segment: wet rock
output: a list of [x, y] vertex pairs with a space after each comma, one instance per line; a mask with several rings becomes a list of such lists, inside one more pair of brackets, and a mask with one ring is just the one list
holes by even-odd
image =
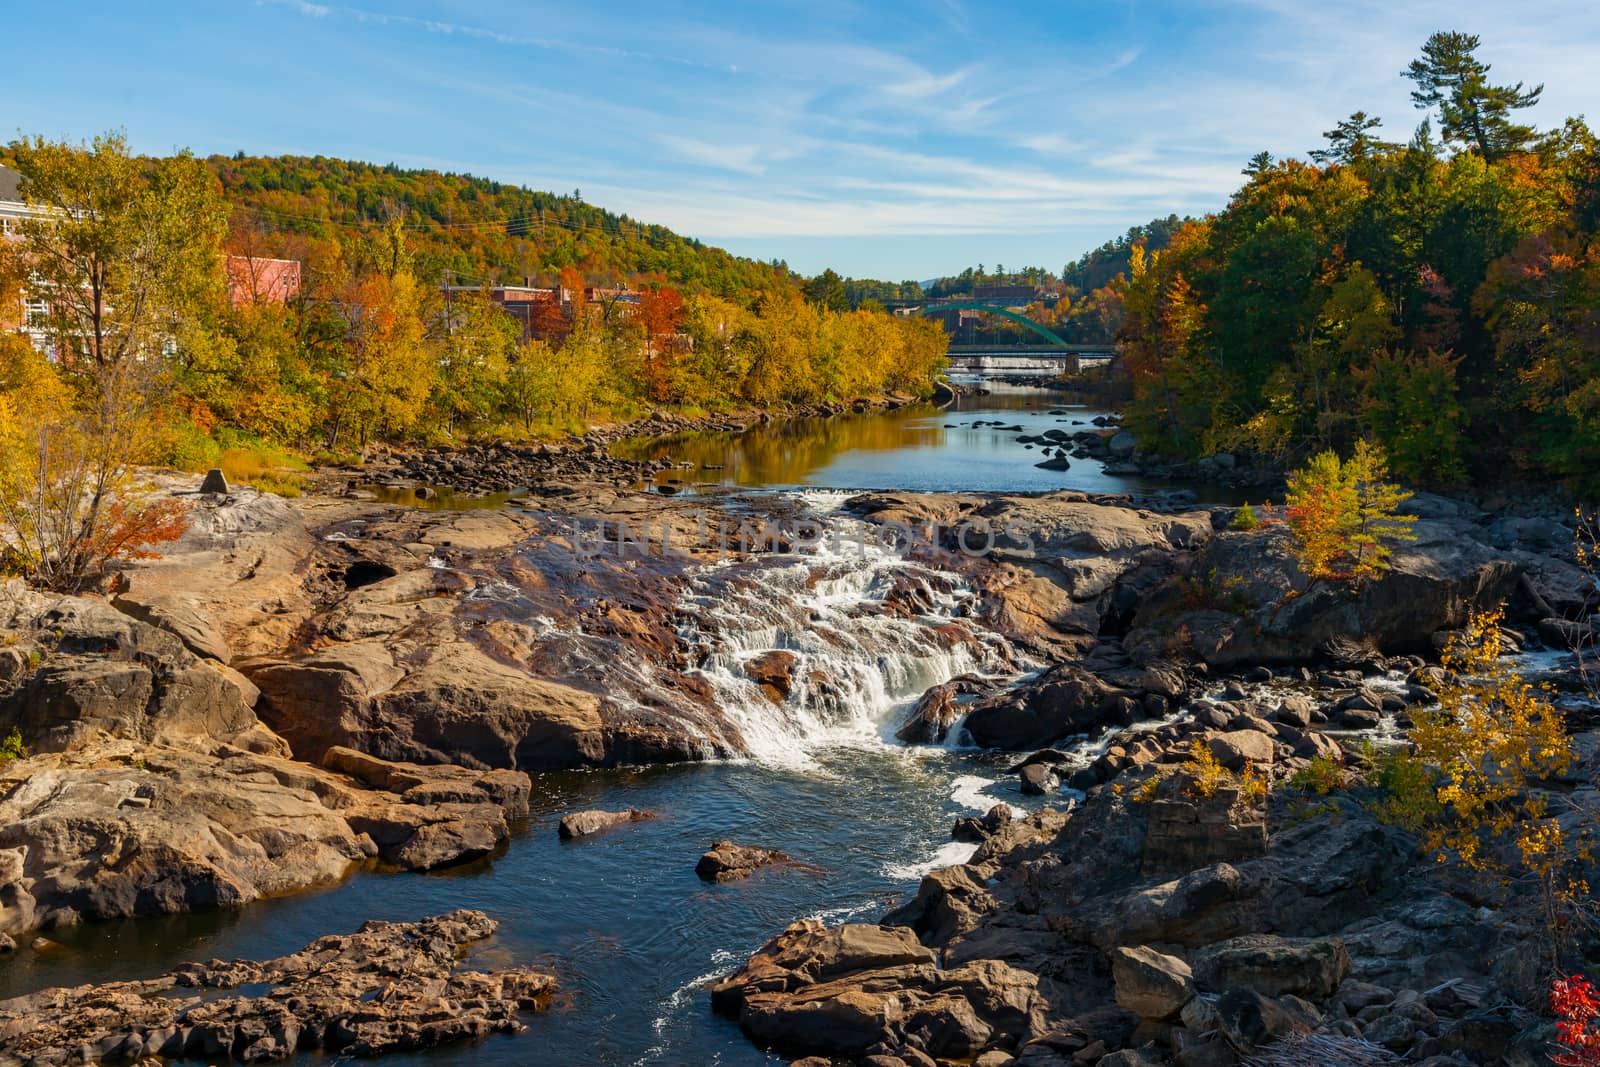
[[792, 865], [793, 861], [780, 851], [754, 846], [738, 845], [728, 841], [718, 841], [701, 857], [696, 866], [695, 873], [704, 880], [714, 882], [727, 882], [745, 878], [760, 868], [773, 865]]
[[1008, 804], [1001, 803], [994, 805], [983, 817], [965, 817], [956, 820], [952, 830], [952, 838], [958, 841], [975, 842], [986, 841], [1005, 828], [1012, 821], [1012, 810]]
[[1026, 795], [1049, 795], [1055, 793], [1060, 787], [1060, 779], [1054, 766], [1044, 763], [1030, 763], [1022, 768], [1019, 773], [1022, 793]]
[[1116, 1001], [1119, 1006], [1145, 1019], [1166, 1019], [1176, 1017], [1196, 992], [1190, 967], [1183, 960], [1159, 952], [1147, 946], [1114, 949], [1111, 954], [1112, 970]]
[[896, 731], [897, 739], [910, 743], [940, 743], [946, 739], [950, 730], [965, 714], [967, 709], [961, 698], [992, 692], [995, 687], [993, 683], [974, 675], [964, 675], [930, 688], [919, 699], [905, 721]]
[[764, 1044], [848, 1057], [893, 1056], [904, 1062], [924, 1063], [926, 1058], [969, 1060], [988, 1048], [1017, 1048], [1039, 1008], [1038, 978], [1004, 963], [989, 960], [941, 970], [932, 951], [920, 945], [910, 931], [852, 924], [828, 931], [812, 920], [794, 924], [758, 951], [744, 967], [712, 988], [712, 1002], [717, 1011], [736, 1017], [745, 1033]]
[[1060, 665], [1032, 684], [978, 703], [967, 715], [964, 725], [977, 745], [1006, 749], [1038, 748], [1068, 735], [1092, 731], [1111, 722], [1120, 722], [1127, 713], [1116, 698], [1126, 695], [1110, 687], [1094, 675], [1072, 665]]
[[564, 815], [558, 825], [558, 836], [564, 841], [590, 836], [623, 825], [656, 818], [654, 813], [639, 809], [631, 809], [624, 811], [587, 810]]
[[[157, 978], [48, 990], [0, 1002], [0, 1059], [51, 1063], [64, 1051], [97, 1047], [96, 1059], [127, 1060], [151, 1053], [260, 1062], [290, 1059], [300, 1048], [320, 1048], [331, 1054], [361, 1057], [426, 1048], [523, 1030], [519, 1015], [541, 1009], [555, 984], [550, 975], [524, 967], [488, 972], [458, 970], [458, 958], [470, 944], [492, 935], [497, 924], [481, 912], [463, 910], [411, 923], [367, 922], [354, 934], [323, 937], [296, 954], [260, 962], [244, 960], [184, 964]], [[265, 993], [226, 992], [268, 986]]]
[[798, 657], [793, 653], [779, 649], [759, 654], [743, 663], [744, 673], [759, 686], [772, 702], [780, 704], [789, 697], [793, 686], [793, 673], [798, 663]]

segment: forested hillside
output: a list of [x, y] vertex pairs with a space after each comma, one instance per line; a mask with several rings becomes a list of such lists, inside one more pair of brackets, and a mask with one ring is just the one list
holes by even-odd
[[466, 175], [316, 157], [237, 157], [212, 156], [205, 162], [217, 176], [232, 210], [235, 234], [252, 229], [264, 238], [264, 247], [290, 254], [302, 249], [305, 239], [345, 239], [397, 219], [404, 228], [419, 276], [427, 280], [448, 277], [464, 284], [488, 282], [552, 284], [570, 267], [592, 284], [611, 286], [654, 279], [688, 289], [738, 297], [799, 282], [784, 265], [757, 262], [584, 202], [579, 191], [562, 196]]
[[1246, 450], [1289, 460], [1327, 447], [1346, 451], [1362, 436], [1384, 445], [1398, 474], [1419, 482], [1445, 485], [1467, 477], [1557, 476], [1588, 492], [1600, 491], [1600, 166], [1595, 133], [1578, 117], [1542, 134], [1517, 121], [1540, 90], [1492, 83], [1471, 35], [1437, 34], [1408, 73], [1427, 118], [1403, 144], [1384, 140], [1378, 120], [1359, 111], [1333, 129], [1309, 162], [1255, 158], [1247, 182], [1218, 215], [1180, 226], [1163, 252], [1136, 243], [1128, 282], [1117, 287], [1125, 320], [1119, 337], [1133, 392], [1128, 418], [1145, 447], [1179, 455]]
[[[0, 424], [66, 425], [89, 441], [111, 420], [138, 432], [115, 447], [121, 458], [204, 468], [230, 449], [348, 454], [371, 440], [459, 441], [468, 436], [530, 437], [580, 430], [596, 421], [630, 418], [660, 404], [686, 411], [848, 400], [889, 391], [926, 394], [942, 367], [946, 340], [937, 324], [811, 301], [787, 267], [757, 263], [568, 198], [466, 177], [325, 159], [141, 158], [118, 133], [81, 146], [25, 137], [9, 145], [2, 160], [19, 171], [21, 195], [39, 211], [0, 245], [0, 324], [22, 324], [22, 297], [37, 292], [63, 294], [28, 311], [29, 335], [0, 328]], [[229, 287], [228, 256], [235, 268], [275, 257], [299, 261], [299, 288], [288, 297]], [[526, 281], [561, 288], [544, 296], [527, 328], [476, 290], [491, 283]]]

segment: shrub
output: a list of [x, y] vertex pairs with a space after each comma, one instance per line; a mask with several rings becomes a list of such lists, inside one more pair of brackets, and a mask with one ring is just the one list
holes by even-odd
[[6, 736], [0, 740], [0, 766], [15, 759], [25, 758], [28, 753], [18, 728], [14, 726]]
[[1305, 766], [1296, 771], [1290, 780], [1290, 785], [1300, 791], [1325, 796], [1331, 792], [1344, 786], [1345, 782], [1344, 771], [1337, 761], [1326, 755], [1317, 755]]
[[1204, 739], [1196, 738], [1190, 743], [1191, 772], [1194, 777], [1193, 790], [1202, 797], [1212, 797], [1221, 787], [1234, 783], [1235, 779], [1217, 760]]
[[1389, 760], [1381, 776], [1390, 795], [1379, 813], [1422, 833], [1423, 845], [1443, 859], [1452, 855], [1472, 871], [1501, 880], [1529, 875], [1537, 886], [1554, 956], [1574, 914], [1587, 906], [1588, 887], [1580, 872], [1590, 855], [1589, 829], [1581, 824], [1569, 832], [1548, 811], [1536, 783], [1565, 773], [1574, 758], [1560, 712], [1502, 658], [1501, 611], [1473, 612], [1465, 629], [1449, 643], [1442, 658], [1448, 680], [1437, 688], [1439, 708], [1417, 713], [1412, 733], [1417, 756]]
[[1558, 1041], [1562, 1050], [1551, 1055], [1551, 1062], [1557, 1067], [1600, 1067], [1600, 1031], [1596, 1030], [1594, 1023], [1600, 1015], [1600, 995], [1585, 976], [1576, 975], [1555, 979], [1550, 988], [1550, 1007], [1557, 1020]]
[[1253, 508], [1247, 501], [1238, 510], [1230, 523], [1230, 528], [1234, 530], [1247, 531], [1256, 529], [1260, 523]]
[[147, 454], [149, 427], [141, 382], [108, 373], [87, 397], [74, 397], [52, 367], [34, 354], [7, 351], [14, 387], [0, 394], [0, 525], [10, 529], [0, 543], [0, 568], [59, 591], [75, 592], [99, 578], [113, 560], [152, 557], [152, 547], [180, 537], [187, 525], [187, 506], [173, 498], [160, 496], [136, 480], [131, 465]]
[[1408, 751], [1400, 750], [1374, 756], [1375, 783], [1383, 794], [1374, 809], [1381, 821], [1417, 830], [1438, 818], [1442, 811], [1434, 788], [1438, 777], [1436, 771]]

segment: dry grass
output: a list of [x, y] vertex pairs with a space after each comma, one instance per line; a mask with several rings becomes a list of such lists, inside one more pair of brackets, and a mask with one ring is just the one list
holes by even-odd
[[264, 449], [237, 447], [224, 450], [217, 464], [231, 484], [249, 484], [262, 491], [285, 497], [299, 497], [305, 480], [289, 465], [289, 461]]
[[1341, 1035], [1298, 1033], [1286, 1036], [1241, 1061], [1245, 1067], [1390, 1067], [1401, 1063], [1400, 1058], [1383, 1048], [1366, 1040]]

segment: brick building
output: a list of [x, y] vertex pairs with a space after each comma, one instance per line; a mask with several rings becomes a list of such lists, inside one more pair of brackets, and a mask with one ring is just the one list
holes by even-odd
[[295, 260], [229, 255], [225, 264], [232, 303], [236, 307], [260, 303], [286, 303], [298, 296], [301, 287], [302, 273], [301, 263]]

